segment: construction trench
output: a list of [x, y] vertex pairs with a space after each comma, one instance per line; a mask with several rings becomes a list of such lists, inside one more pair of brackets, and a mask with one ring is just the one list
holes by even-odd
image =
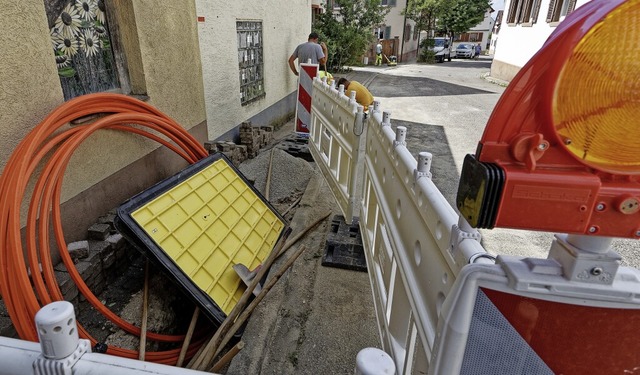
[[[165, 342], [127, 333], [96, 310], [79, 291], [64, 263], [55, 264], [54, 275], [64, 299], [74, 303], [78, 321], [95, 340], [93, 352], [104, 352], [116, 347], [133, 354], [131, 358], [154, 360], [144, 353], [173, 353], [160, 362], [222, 373], [348, 373], [353, 371], [355, 356], [361, 348], [379, 345], [367, 275], [353, 270], [366, 271], [362, 250], [349, 231], [357, 232], [357, 226], [349, 228], [340, 218], [331, 194], [301, 141], [292, 136], [293, 124], [289, 123], [277, 131], [244, 124], [240, 127], [241, 145], [225, 142], [211, 142], [204, 145], [209, 153], [222, 153], [238, 167], [239, 171], [270, 203], [292, 229], [290, 237], [296, 242], [279, 245], [292, 248], [274, 262], [268, 277], [284, 275], [254, 312], [248, 323], [239, 327], [240, 334], [233, 335], [218, 355], [206, 350], [201, 355], [196, 349], [205, 345], [220, 322], [213, 323], [201, 314], [193, 320], [196, 304], [157, 262], [152, 262], [117, 230], [115, 224], [117, 213], [115, 209], [101, 217], [89, 228], [87, 240], [68, 244], [69, 256], [86, 285], [98, 297], [98, 302], [135, 327], [145, 327], [149, 331], [182, 338]], [[19, 337], [3, 303], [0, 313], [0, 336]], [[334, 261], [340, 269], [325, 269], [321, 264], [330, 264], [335, 259], [326, 259], [328, 251], [350, 257], [359, 251], [361, 259], [340, 266], [340, 259]], [[338, 329], [354, 326], [349, 342], [344, 342]], [[195, 343], [185, 356], [178, 354], [184, 341]], [[314, 294], [323, 294], [322, 301], [314, 299]]]

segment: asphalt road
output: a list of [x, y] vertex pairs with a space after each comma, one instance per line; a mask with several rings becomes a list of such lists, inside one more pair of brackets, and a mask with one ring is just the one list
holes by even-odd
[[[380, 103], [383, 110], [391, 112], [392, 126], [407, 126], [407, 147], [415, 156], [422, 151], [431, 152], [434, 156], [432, 165], [433, 181], [450, 203], [454, 205], [462, 163], [466, 154], [474, 153], [489, 118], [505, 87], [489, 81], [483, 77], [490, 71], [491, 58], [484, 56], [477, 60], [459, 59], [434, 65], [414, 64], [402, 64], [395, 67], [377, 67], [355, 68], [347, 77], [364, 83]], [[483, 246], [489, 253], [546, 258], [553, 238], [553, 233], [503, 229], [499, 228], [491, 230], [481, 230]], [[640, 242], [633, 240], [614, 240], [614, 249], [623, 256], [622, 264], [640, 268]]]

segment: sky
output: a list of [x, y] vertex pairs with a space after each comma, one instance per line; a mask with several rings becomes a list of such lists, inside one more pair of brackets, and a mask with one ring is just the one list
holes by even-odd
[[504, 8], [504, 6], [505, 0], [495, 0], [491, 1], [492, 8], [496, 11], [491, 14], [492, 18], [495, 19], [497, 15], [497, 11], [499, 10], [503, 10]]

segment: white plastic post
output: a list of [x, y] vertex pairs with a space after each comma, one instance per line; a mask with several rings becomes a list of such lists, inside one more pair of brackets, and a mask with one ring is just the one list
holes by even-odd
[[407, 128], [403, 126], [398, 126], [396, 129], [396, 137], [393, 143], [394, 143], [394, 147], [397, 147], [399, 145], [406, 146], [406, 136]]
[[35, 321], [43, 356], [49, 359], [54, 359], [58, 360], [66, 358], [74, 352], [78, 346], [79, 339], [73, 305], [66, 301], [58, 301], [49, 304], [41, 308], [35, 315]]
[[419, 172], [424, 173], [430, 173], [430, 169], [432, 160], [432, 154], [428, 152], [420, 152], [419, 155], [417, 168]]
[[391, 125], [390, 120], [391, 112], [387, 111], [383, 111], [383, 115], [382, 126], [389, 126]]
[[463, 216], [459, 216], [458, 222], [458, 226], [462, 231], [470, 233], [476, 232], [476, 231]]
[[344, 94], [345, 90], [345, 88], [343, 84], [340, 84], [338, 90], [338, 92], [342, 95]]
[[385, 352], [377, 348], [370, 348], [372, 347], [363, 349], [357, 354], [356, 363], [355, 375], [392, 375], [396, 373], [395, 365], [392, 358]]
[[373, 108], [373, 112], [379, 112], [380, 110], [380, 101], [376, 100], [374, 100]]
[[430, 171], [431, 164], [432, 158], [432, 154], [427, 152], [420, 152], [418, 156], [418, 161], [416, 169], [414, 171], [414, 177], [416, 180], [422, 177], [426, 177], [430, 179], [433, 177]]
[[355, 103], [356, 101], [356, 93], [355, 91], [351, 91], [350, 94], [350, 102]]
[[566, 239], [568, 243], [574, 246], [579, 249], [592, 253], [608, 253], [610, 249], [613, 239], [609, 237], [592, 236], [580, 235], [567, 235]]

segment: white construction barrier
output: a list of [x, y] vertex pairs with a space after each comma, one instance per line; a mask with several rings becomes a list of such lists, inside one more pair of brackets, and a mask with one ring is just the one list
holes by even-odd
[[390, 114], [379, 112], [379, 105], [375, 105], [367, 123], [367, 133], [365, 143], [362, 202], [360, 224], [377, 314], [384, 349], [392, 355], [399, 373], [405, 374], [413, 373], [415, 368], [424, 370], [429, 362], [436, 338], [436, 330], [441, 309], [460, 270], [474, 259], [483, 259], [486, 253], [478, 241], [481, 236], [474, 230], [468, 227], [464, 232], [458, 225], [459, 217], [431, 180], [430, 168], [431, 154], [424, 152], [419, 155], [418, 163], [405, 146], [406, 129], [402, 127], [392, 130], [390, 124]]
[[361, 164], [362, 180], [360, 226], [381, 339], [382, 348], [392, 357], [398, 374], [467, 374], [640, 373], [640, 341], [636, 338], [640, 327], [640, 270], [619, 267], [620, 257], [610, 247], [611, 240], [590, 236], [557, 235], [547, 259], [507, 257], [499, 256], [497, 262], [481, 247], [479, 233], [457, 214], [430, 179], [431, 154], [423, 152], [415, 159], [405, 147], [406, 129], [402, 127], [392, 130], [389, 112], [381, 112], [378, 101], [366, 116], [364, 151], [358, 156], [361, 108], [340, 91], [317, 80], [314, 84], [310, 149], [349, 221], [355, 209], [357, 166]]
[[355, 100], [355, 92], [350, 99], [344, 93], [344, 87], [335, 88], [335, 80], [330, 87], [326, 82], [316, 78], [313, 82], [313, 96], [311, 112], [311, 130], [309, 140], [309, 149], [314, 159], [323, 173], [344, 215], [347, 223], [351, 224], [356, 200], [356, 190], [357, 168], [360, 137], [362, 133], [364, 116], [363, 107], [357, 104]]
[[430, 179], [430, 155], [422, 152], [419, 164], [405, 146], [406, 129], [400, 128], [394, 133], [390, 126], [389, 113], [382, 114], [377, 101], [368, 115], [364, 157], [360, 161], [359, 152], [360, 136], [364, 131], [362, 106], [344, 95], [344, 87], [337, 88], [315, 79], [309, 146], [314, 158], [332, 190], [346, 219], [350, 224], [356, 204], [357, 165], [362, 163], [363, 187], [361, 198], [360, 227], [365, 251], [383, 349], [392, 356], [398, 373], [412, 373], [414, 368], [427, 368], [434, 345], [439, 312], [460, 270], [475, 259], [492, 263], [478, 241], [481, 236], [462, 220], [463, 228], [458, 225], [459, 217]]
[[113, 374], [124, 375], [142, 375], [146, 374], [167, 375], [186, 375], [209, 374], [204, 372], [136, 360], [104, 354], [91, 353], [90, 340], [78, 339], [77, 326], [73, 305], [65, 301], [57, 301], [44, 306], [35, 316], [40, 343], [32, 342], [4, 337], [0, 337], [0, 375], [32, 374], [37, 375], [69, 375], [74, 374], [109, 375]]

